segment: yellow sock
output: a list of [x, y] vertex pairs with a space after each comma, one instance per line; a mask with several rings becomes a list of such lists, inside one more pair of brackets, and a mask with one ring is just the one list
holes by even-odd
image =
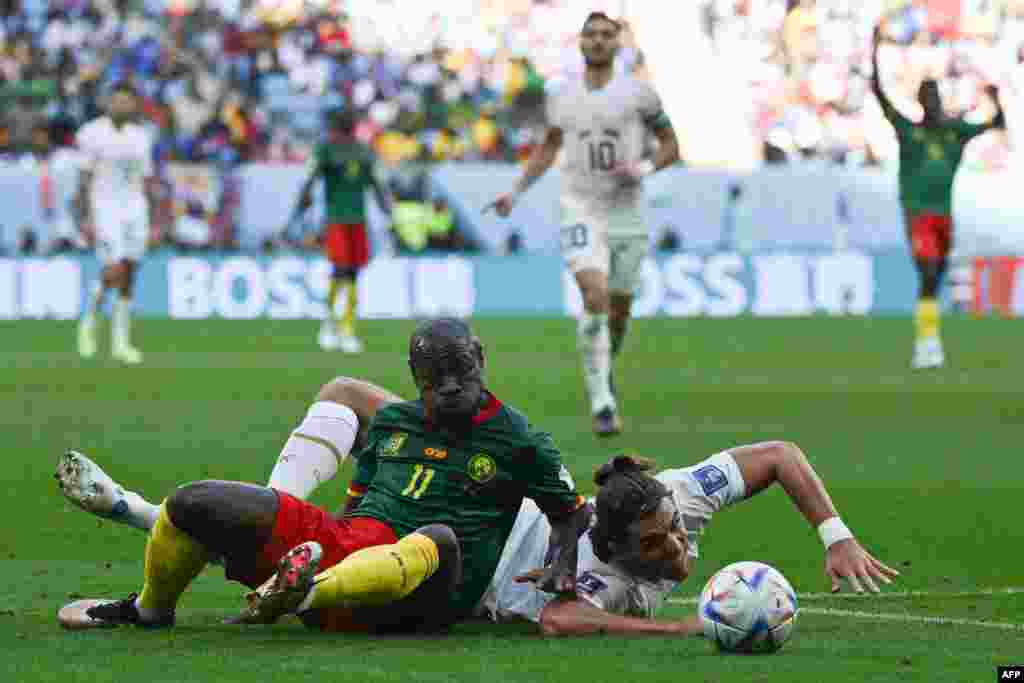
[[208, 555], [206, 548], [177, 528], [170, 519], [165, 504], [160, 507], [159, 516], [150, 533], [145, 552], [144, 586], [137, 602], [140, 608], [164, 611], [173, 610], [180, 596], [191, 582], [202, 570], [207, 563]]
[[334, 607], [355, 607], [384, 605], [406, 597], [437, 571], [439, 564], [438, 548], [432, 539], [424, 535], [414, 533], [403, 538], [395, 544], [371, 547], [355, 552], [337, 565], [316, 576], [313, 590], [300, 610]]
[[339, 330], [342, 335], [347, 336], [354, 336], [355, 332], [355, 318], [357, 303], [357, 290], [355, 280], [348, 279], [343, 282], [347, 288], [345, 306], [343, 314], [339, 322]]
[[337, 278], [331, 278], [326, 302], [328, 314], [328, 319], [333, 320], [335, 317], [335, 308], [339, 292], [343, 284], [343, 281]]
[[930, 338], [939, 336], [939, 327], [940, 319], [938, 303], [936, 299], [932, 298], [923, 298], [918, 301], [915, 313], [915, 323], [917, 338], [919, 339]]

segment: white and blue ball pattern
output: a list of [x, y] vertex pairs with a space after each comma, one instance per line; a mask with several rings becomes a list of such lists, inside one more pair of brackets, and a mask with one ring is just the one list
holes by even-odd
[[738, 562], [723, 568], [710, 578], [700, 596], [699, 613], [707, 637], [717, 644], [721, 651], [745, 653], [765, 653], [777, 651], [791, 637], [799, 610], [796, 593], [783, 575], [771, 566], [757, 562]]

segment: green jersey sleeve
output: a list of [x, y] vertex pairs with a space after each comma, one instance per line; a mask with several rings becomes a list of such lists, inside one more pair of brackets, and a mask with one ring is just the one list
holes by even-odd
[[375, 152], [367, 146], [366, 150], [365, 163], [365, 172], [368, 179], [372, 181], [381, 179], [383, 175], [380, 162]]
[[349, 484], [348, 495], [358, 497], [364, 495], [375, 477], [378, 465], [377, 452], [379, 444], [387, 434], [371, 428], [367, 436], [367, 442], [365, 448], [358, 454], [356, 470]]
[[996, 127], [993, 122], [989, 122], [982, 124], [972, 124], [960, 119], [955, 122], [953, 126], [964, 145], [974, 138]]
[[574, 511], [583, 504], [583, 498], [577, 494], [568, 471], [563, 467], [560, 453], [549, 434], [544, 432], [534, 432], [530, 434], [533, 457], [530, 463], [530, 469], [527, 486], [526, 497], [533, 499], [541, 510], [550, 518], [555, 519], [562, 517]]
[[900, 139], [907, 137], [913, 128], [914, 123], [902, 115], [891, 103], [887, 98], [879, 100], [884, 116], [892, 125]]
[[314, 148], [306, 161], [305, 168], [305, 173], [306, 177], [318, 175], [322, 172], [323, 152], [322, 146], [318, 144]]

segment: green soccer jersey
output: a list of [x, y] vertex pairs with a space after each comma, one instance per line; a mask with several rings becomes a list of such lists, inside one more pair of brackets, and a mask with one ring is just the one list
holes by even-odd
[[583, 501], [564, 477], [560, 454], [548, 434], [533, 430], [524, 416], [492, 397], [476, 417], [471, 432], [456, 438], [426, 423], [422, 401], [389, 405], [377, 412], [370, 426], [366, 448], [359, 454], [357, 470], [350, 486], [349, 495], [362, 495], [362, 500], [351, 516], [375, 518], [390, 525], [400, 538], [427, 524], [446, 524], [457, 534], [463, 554], [463, 583], [452, 601], [461, 615], [470, 612], [488, 588], [524, 497], [532, 498], [548, 516], [561, 517], [576, 509]]
[[310, 161], [309, 173], [319, 175], [324, 181], [326, 208], [325, 218], [328, 223], [366, 223], [365, 191], [374, 184], [375, 160], [372, 150], [361, 144], [355, 142], [340, 144], [318, 144]]
[[975, 125], [959, 119], [949, 119], [938, 125], [928, 126], [917, 124], [904, 117], [887, 102], [882, 102], [883, 113], [894, 127], [898, 138], [900, 151], [899, 185], [901, 202], [906, 209], [915, 212], [931, 212], [943, 215], [952, 215], [952, 199], [954, 179], [966, 146], [971, 139], [994, 127], [994, 123]]

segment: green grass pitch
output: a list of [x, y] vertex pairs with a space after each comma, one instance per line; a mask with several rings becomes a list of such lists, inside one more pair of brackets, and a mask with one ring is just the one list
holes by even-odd
[[[119, 683], [197, 681], [578, 681], [992, 681], [997, 664], [1024, 663], [1024, 592], [1024, 569], [1021, 523], [1024, 426], [1020, 348], [1024, 348], [1024, 323], [952, 318], [945, 326], [949, 369], [916, 375], [909, 370], [910, 321], [814, 318], [803, 320], [646, 320], [636, 322], [616, 370], [628, 432], [613, 442], [597, 442], [590, 432], [570, 320], [478, 321], [489, 355], [489, 381], [494, 391], [554, 434], [582, 490], [589, 493], [591, 468], [617, 449], [635, 449], [667, 467], [689, 464], [732, 444], [782, 438], [800, 443], [823, 477], [846, 521], [875, 555], [903, 571], [897, 590], [916, 594], [875, 599], [813, 597], [825, 589], [821, 544], [779, 490], [720, 515], [703, 541], [697, 572], [677, 593], [664, 617], [685, 615], [708, 574], [743, 558], [768, 562], [782, 570], [805, 598], [795, 637], [777, 656], [719, 656], [704, 640], [594, 638], [543, 641], [528, 626], [463, 625], [445, 638], [376, 638], [312, 633], [294, 623], [245, 630], [218, 624], [240, 606], [241, 586], [225, 583], [217, 567], [208, 569], [183, 598], [176, 630], [156, 632], [127, 629], [66, 634], [56, 625], [55, 612], [74, 595], [120, 597], [141, 585], [143, 536], [137, 531], [96, 520], [62, 501], [51, 478], [55, 460], [66, 447], [80, 447], [124, 483], [153, 499], [167, 494], [178, 482], [211, 477], [264, 482], [288, 431], [294, 427], [318, 386], [338, 373], [364, 377], [408, 396], [413, 388], [403, 358], [410, 322], [367, 322], [363, 327], [369, 352], [359, 356], [321, 353], [314, 347], [315, 322], [137, 321], [135, 336], [148, 357], [141, 368], [119, 367], [106, 360], [82, 362], [73, 353], [73, 323], [0, 322], [0, 487], [4, 520], [0, 536], [0, 644], [7, 681], [115, 681]], [[347, 473], [317, 500], [333, 507], [341, 497]]]

